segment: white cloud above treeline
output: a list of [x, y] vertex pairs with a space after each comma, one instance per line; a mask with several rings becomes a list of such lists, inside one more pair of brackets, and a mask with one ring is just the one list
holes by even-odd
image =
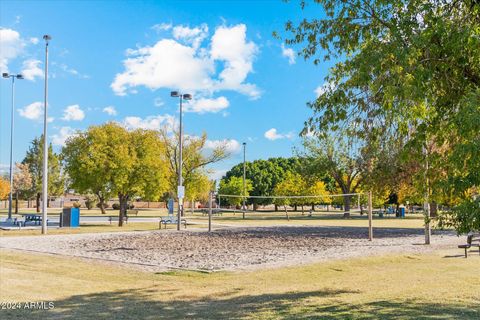
[[254, 42], [247, 39], [247, 28], [244, 24], [217, 27], [209, 39], [209, 27], [205, 24], [193, 27], [180, 25], [161, 24], [151, 27], [158, 31], [169, 31], [171, 38], [162, 38], [151, 46], [138, 47], [126, 50], [127, 58], [123, 61], [124, 71], [115, 75], [111, 87], [115, 94], [122, 96], [132, 93], [136, 93], [137, 88], [142, 86], [154, 90], [164, 88], [191, 93], [198, 98], [190, 103], [189, 111], [201, 113], [208, 112], [217, 112], [226, 108], [231, 104], [225, 96], [215, 97], [215, 93], [226, 90], [242, 93], [252, 99], [260, 98], [261, 92], [255, 84], [247, 82], [247, 76], [253, 72], [253, 63], [258, 52], [258, 47]]
[[78, 104], [74, 104], [76, 105], [71, 105], [66, 107], [63, 112], [63, 116], [62, 119], [66, 121], [80, 121], [84, 119], [85, 117], [85, 113], [80, 107]]
[[272, 141], [282, 139], [292, 139], [294, 135], [293, 132], [286, 133], [284, 134], [278, 133], [277, 129], [275, 128], [271, 128], [264, 133], [264, 137], [267, 139]]
[[117, 112], [115, 107], [113, 106], [108, 106], [102, 109], [103, 112], [109, 114], [107, 115], [113, 116], [117, 115]]

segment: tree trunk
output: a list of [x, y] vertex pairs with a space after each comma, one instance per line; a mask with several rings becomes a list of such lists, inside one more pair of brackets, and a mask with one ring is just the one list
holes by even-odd
[[99, 207], [101, 211], [102, 215], [103, 214], [107, 213], [105, 211], [105, 199], [104, 197], [99, 194], [101, 193], [97, 193], [97, 196], [99, 200]]
[[15, 197], [15, 214], [18, 214], [18, 203], [19, 205], [18, 198], [18, 192], [17, 190]]
[[41, 194], [39, 193], [37, 193], [36, 198], [36, 212], [39, 213], [40, 211], [40, 200]]
[[48, 196], [47, 201], [47, 208], [50, 208], [50, 199]]
[[430, 205], [430, 217], [437, 217], [438, 207], [437, 203], [435, 202], [431, 202]]
[[279, 205], [275, 204], [275, 212], [279, 211], [278, 210], [278, 206]]
[[344, 218], [350, 218], [350, 200], [351, 202], [350, 196], [345, 196], [343, 197], [344, 203]]
[[289, 221], [289, 217], [287, 209], [287, 207], [288, 206], [284, 205], [284, 208], [287, 220]]
[[123, 220], [126, 215], [127, 210], [128, 206], [128, 195], [119, 194], [119, 202], [120, 206], [119, 215], [119, 219], [118, 226], [121, 227], [123, 226]]
[[294, 206], [294, 211], [296, 212], [298, 208], [296, 204]]
[[400, 217], [400, 210], [399, 209], [400, 203], [397, 202], [396, 205], [396, 217]]
[[315, 210], [315, 204], [312, 204], [311, 207], [312, 212], [316, 211]]
[[302, 215], [304, 215], [304, 205], [303, 204], [301, 205], [302, 211]]

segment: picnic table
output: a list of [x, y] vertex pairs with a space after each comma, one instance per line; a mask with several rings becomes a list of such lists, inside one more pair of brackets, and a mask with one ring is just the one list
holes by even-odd
[[16, 219], [14, 221], [15, 224], [21, 224], [23, 221], [23, 225], [25, 226], [27, 222], [31, 221], [35, 223], [35, 225], [40, 225], [42, 221], [42, 215], [40, 214], [35, 214], [29, 213], [27, 214], [21, 214], [24, 220], [22, 221], [20, 221]]

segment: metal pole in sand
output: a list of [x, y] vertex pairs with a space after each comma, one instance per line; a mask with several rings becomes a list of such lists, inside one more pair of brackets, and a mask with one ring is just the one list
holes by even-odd
[[369, 191], [368, 198], [368, 211], [369, 229], [369, 241], [371, 241], [373, 240], [373, 236], [372, 217], [373, 212], [372, 207], [372, 193], [373, 192]]

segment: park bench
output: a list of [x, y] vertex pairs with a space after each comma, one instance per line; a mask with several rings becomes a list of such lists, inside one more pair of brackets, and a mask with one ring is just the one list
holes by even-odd
[[465, 250], [465, 258], [467, 258], [468, 254], [468, 249], [470, 249], [472, 247], [478, 247], [479, 249], [479, 255], [480, 253], [480, 233], [469, 233], [467, 236], [467, 240], [466, 244], [458, 245], [458, 248], [461, 248]]
[[138, 214], [139, 210], [127, 210], [127, 216], [131, 216], [133, 215], [138, 216]]
[[[178, 222], [178, 218], [172, 215], [170, 215], [166, 217], [161, 217], [160, 221], [159, 222], [159, 228], [160, 230], [163, 223], [165, 230], [168, 224], [175, 224], [175, 226]], [[181, 219], [180, 222], [184, 224], [184, 228], [186, 229], [187, 227], [187, 223], [186, 219]]]
[[[23, 218], [24, 218], [23, 223], [24, 227], [25, 226], [27, 222], [34, 222], [35, 225], [40, 225], [42, 221], [42, 216], [38, 214], [22, 214]], [[18, 223], [21, 223], [22, 221], [17, 220]]]
[[[109, 216], [108, 219], [110, 224], [112, 224], [112, 221], [118, 221], [119, 219], [119, 217], [117, 216]], [[123, 217], [124, 220], [127, 224], [128, 222], [128, 215], [127, 215]]]
[[[222, 210], [218, 208], [214, 208], [213, 210], [212, 208], [212, 215], [223, 215], [223, 214]], [[209, 210], [208, 208], [204, 208], [200, 211], [202, 211], [202, 215], [207, 215], [209, 214]]]

